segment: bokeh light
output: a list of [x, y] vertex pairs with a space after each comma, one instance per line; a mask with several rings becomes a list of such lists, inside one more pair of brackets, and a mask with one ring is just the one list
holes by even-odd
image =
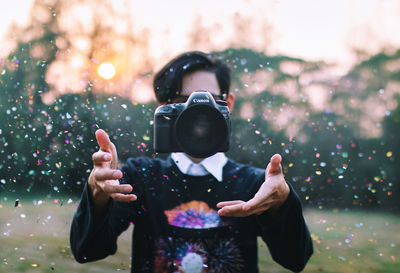
[[103, 78], [107, 80], [111, 79], [115, 76], [116, 72], [116, 70], [113, 64], [109, 62], [104, 62], [100, 64], [97, 70], [98, 74]]

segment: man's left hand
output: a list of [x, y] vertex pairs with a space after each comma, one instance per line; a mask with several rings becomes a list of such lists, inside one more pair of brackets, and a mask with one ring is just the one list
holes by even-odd
[[225, 201], [217, 204], [217, 208], [221, 208], [218, 212], [219, 216], [239, 217], [243, 217], [255, 214], [259, 215], [268, 210], [272, 214], [276, 214], [278, 211], [280, 206], [285, 202], [289, 195], [290, 189], [284, 178], [281, 165], [282, 157], [278, 154], [271, 157], [270, 162], [266, 168], [265, 181], [253, 198], [246, 202], [241, 200]]

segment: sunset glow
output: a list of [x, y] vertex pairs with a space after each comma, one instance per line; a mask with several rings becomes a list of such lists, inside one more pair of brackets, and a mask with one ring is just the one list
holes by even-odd
[[107, 80], [108, 80], [114, 77], [116, 73], [116, 70], [113, 64], [109, 62], [103, 62], [105, 63], [101, 63], [97, 70], [97, 72], [99, 75], [101, 77]]

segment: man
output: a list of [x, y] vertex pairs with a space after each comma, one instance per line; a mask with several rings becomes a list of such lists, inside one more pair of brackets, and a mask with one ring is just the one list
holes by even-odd
[[[129, 159], [121, 170], [117, 170], [117, 150], [103, 130], [97, 130], [96, 136], [100, 149], [92, 156], [94, 166], [83, 192], [82, 198], [72, 223], [70, 240], [73, 254], [78, 262], [94, 261], [115, 253], [117, 237], [128, 228], [130, 222], [134, 222], [132, 249], [132, 272], [258, 272], [257, 251], [257, 236], [261, 237], [268, 246], [274, 260], [286, 268], [295, 271], [302, 271], [313, 251], [312, 242], [303, 217], [300, 201], [290, 184], [285, 181], [281, 166], [281, 155], [272, 156], [266, 170], [240, 164], [228, 158], [221, 152], [207, 158], [195, 158], [183, 153], [172, 153], [167, 160], [140, 157]], [[189, 52], [176, 57], [157, 73], [154, 80], [154, 90], [160, 104], [184, 102], [192, 92], [202, 89], [212, 93], [215, 99], [224, 99], [231, 112], [234, 105], [234, 95], [229, 93], [230, 83], [230, 72], [227, 66], [201, 52]]]

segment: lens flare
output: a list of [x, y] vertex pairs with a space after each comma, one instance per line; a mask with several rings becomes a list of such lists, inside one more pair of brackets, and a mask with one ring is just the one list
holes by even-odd
[[97, 70], [98, 73], [100, 77], [104, 78], [104, 79], [108, 80], [114, 77], [116, 73], [116, 70], [113, 64], [109, 62], [104, 62], [102, 63], [101, 63]]

